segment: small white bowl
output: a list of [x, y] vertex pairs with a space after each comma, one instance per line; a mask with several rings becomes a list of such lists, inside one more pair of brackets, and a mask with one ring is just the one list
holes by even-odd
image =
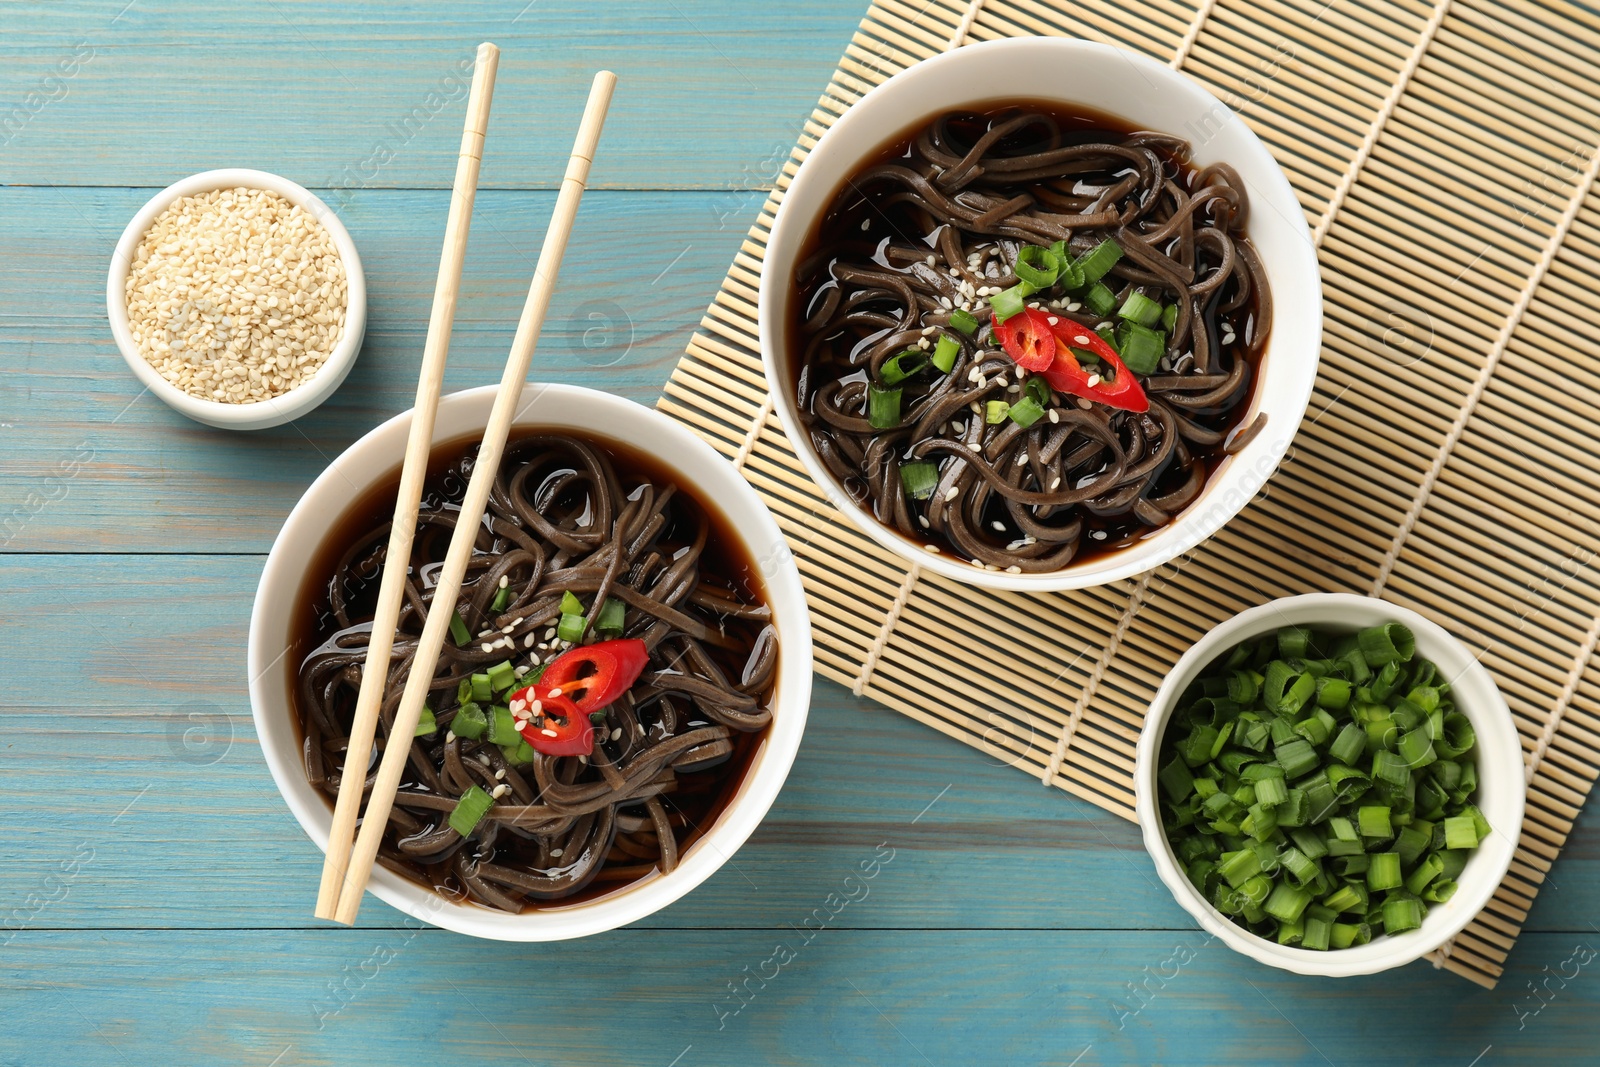
[[[1217, 626], [1193, 646], [1168, 674], [1149, 707], [1139, 742], [1135, 775], [1137, 813], [1145, 845], [1161, 877], [1180, 905], [1229, 947], [1267, 965], [1301, 974], [1340, 977], [1374, 973], [1408, 964], [1439, 947], [1465, 927], [1488, 902], [1510, 867], [1522, 826], [1526, 793], [1522, 747], [1507, 705], [1489, 675], [1469, 649], [1443, 629], [1417, 613], [1374, 598], [1336, 593], [1288, 597], [1248, 610]], [[1338, 631], [1352, 631], [1389, 622], [1402, 623], [1415, 634], [1417, 656], [1433, 661], [1450, 684], [1457, 709], [1471, 721], [1477, 740], [1478, 804], [1493, 830], [1472, 855], [1458, 879], [1458, 889], [1447, 903], [1430, 905], [1420, 929], [1393, 936], [1379, 934], [1366, 945], [1323, 951], [1283, 946], [1246, 931], [1216, 910], [1195, 888], [1176, 859], [1162, 827], [1157, 800], [1158, 757], [1162, 737], [1180, 696], [1201, 671], [1240, 642], [1292, 624]]]
[[[673, 873], [647, 878], [592, 900], [513, 915], [473, 905], [453, 903], [380, 866], [374, 868], [369, 890], [393, 907], [435, 925], [471, 936], [504, 941], [553, 941], [585, 936], [632, 923], [667, 906], [711, 876], [748, 838], [775, 800], [796, 755], [807, 719], [812, 681], [811, 631], [808, 610], [795, 561], [766, 506], [737, 470], [701, 439], [669, 418], [624, 399], [579, 386], [527, 384], [513, 429], [550, 428], [603, 436], [640, 450], [676, 470], [686, 491], [719, 509], [761, 569], [779, 637], [780, 657], [771, 723], [735, 795], [710, 829], [685, 851]], [[348, 506], [396, 470], [404, 453], [411, 417], [409, 410], [388, 420], [355, 442], [311, 485], [291, 513], [273, 545], [258, 588], [248, 638], [249, 687], [255, 726], [271, 773], [290, 810], [319, 848], [326, 850], [333, 814], [324, 795], [307, 781], [289, 694], [297, 663], [287, 654], [296, 606], [308, 566]], [[482, 433], [495, 397], [496, 387], [480, 387], [441, 398], [434, 433], [435, 444]], [[314, 878], [304, 886], [308, 914], [317, 889]]]
[[[113, 336], [126, 363], [148, 390], [183, 415], [209, 426], [238, 430], [264, 429], [289, 422], [313, 410], [336, 391], [346, 378], [360, 350], [366, 325], [366, 290], [363, 267], [353, 240], [331, 208], [303, 187], [281, 176], [250, 169], [217, 169], [196, 174], [173, 184], [151, 198], [128, 224], [112, 255], [107, 284], [107, 310]], [[132, 336], [126, 306], [126, 284], [136, 247], [157, 216], [179, 198], [211, 190], [242, 187], [270, 190], [313, 215], [329, 233], [343, 262], [347, 283], [347, 307], [342, 338], [312, 378], [281, 396], [249, 404], [226, 404], [195, 397], [165, 380], [140, 352]]]
[[[1239, 512], [1276, 468], [1303, 417], [1316, 375], [1322, 332], [1322, 296], [1318, 264], [1301, 205], [1268, 149], [1236, 114], [1190, 78], [1138, 53], [1086, 41], [1061, 38], [1014, 38], [972, 45], [933, 57], [893, 77], [861, 98], [824, 134], [798, 170], [775, 219], [765, 254], [759, 294], [759, 331], [767, 379], [782, 424], [802, 463], [836, 506], [867, 535], [910, 562], [960, 582], [994, 588], [1040, 591], [1095, 586], [1152, 569], [1195, 547]], [[1271, 336], [1244, 425], [1264, 410], [1269, 423], [1247, 447], [1221, 462], [1202, 493], [1171, 524], [1133, 546], [1048, 573], [1018, 574], [978, 569], [950, 554], [933, 554], [884, 525], [850, 499], [816, 453], [798, 418], [788, 337], [795, 266], [815, 223], [845, 179], [891, 140], [940, 113], [1018, 99], [1043, 100], [1081, 106], [1120, 117], [1141, 128], [1183, 136], [1193, 143], [1193, 164], [1231, 163], [1249, 187], [1249, 236], [1265, 266], [1276, 310]]]

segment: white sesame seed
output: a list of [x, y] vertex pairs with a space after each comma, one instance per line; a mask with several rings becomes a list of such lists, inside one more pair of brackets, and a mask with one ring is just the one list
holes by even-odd
[[477, 635], [479, 639], [490, 637], [495, 632], [492, 628], [480, 631]]
[[870, 218], [862, 220], [860, 229], [863, 231], [867, 231], [870, 226]]
[[1016, 465], [1025, 465], [1029, 459], [1029, 454], [1025, 451], [1019, 453], [1016, 459]]
[[550, 696], [554, 697], [558, 697], [562, 695], [562, 687], [556, 687], [550, 690]]
[[943, 308], [950, 310], [954, 310], [954, 304], [950, 298], [941, 296], [940, 299], [940, 303]]
[[550, 854], [554, 858], [561, 858], [565, 852], [561, 849], [557, 848], [558, 849], [552, 849]]
[[612, 731], [610, 736], [612, 741], [616, 741], [620, 739], [622, 734], [622, 729], [618, 727]]
[[944, 495], [944, 500], [947, 502], [954, 500], [959, 493], [959, 488], [955, 486], [951, 486], [946, 491]]
[[1022, 572], [1020, 566], [1015, 565], [1011, 565], [1006, 568], [1007, 573], [1018, 574]]
[[928, 255], [925, 260], [926, 265], [930, 266], [934, 266], [936, 262], [936, 256], [932, 255]]
[[1087, 385], [1091, 388], [1100, 384], [1101, 379], [1098, 373], [1089, 374], [1087, 381]]
[[1047, 321], [1049, 325], [1054, 326], [1059, 324], [1059, 318], [1056, 316], [1048, 316]]
[[510, 785], [502, 784], [495, 787], [491, 794], [494, 798], [498, 799], [510, 792]]
[[1047, 413], [1047, 417], [1052, 424], [1058, 424], [1060, 420], [1059, 410], [1052, 408]]
[[484, 653], [491, 653], [495, 650], [496, 644], [483, 643], [481, 648]]
[[924, 337], [929, 336], [936, 332], [936, 327], [929, 326], [924, 328], [921, 332]]
[[1061, 485], [1061, 476], [1055, 476], [1049, 486], [1049, 491], [1054, 491]]
[[529, 702], [528, 708], [530, 715], [535, 715], [542, 714], [543, 708], [541, 700], [535, 699]]
[[513, 627], [520, 626], [525, 621], [523, 617], [516, 617], [512, 623]]
[[457, 735], [451, 730], [447, 730], [446, 736], [445, 738], [447, 744], [455, 741]]
[[1075, 344], [1086, 345], [1090, 343], [1088, 337], [1084, 335], [1076, 335], [1073, 340]]
[[509, 583], [509, 579], [507, 575], [502, 575], [499, 580], [498, 587], [499, 589], [503, 590], [507, 588]]
[[1005, 526], [1003, 522], [997, 521], [993, 521], [991, 524], [992, 528], [997, 532], [1004, 532]]
[[508, 634], [512, 633], [515, 627], [511, 625], [507, 625], [501, 628], [501, 634]]
[[503, 780], [505, 776], [505, 769], [502, 768], [495, 771], [494, 776], [496, 780]]
[[1021, 390], [1021, 384], [1013, 384], [1008, 387], [1007, 392], [1013, 394], [1019, 393]]
[[555, 638], [557, 633], [557, 628], [552, 626], [547, 629], [544, 635], [544, 640], [551, 640]]
[[518, 678], [520, 678], [530, 671], [531, 667], [528, 665], [520, 665], [513, 669], [515, 674]]
[[551, 737], [556, 737], [559, 735], [556, 731], [546, 728], [540, 730], [543, 735]]
[[917, 518], [920, 525], [925, 529], [930, 527], [930, 523], [927, 517], [920, 514]]
[[918, 340], [917, 344], [919, 349], [926, 351], [930, 348], [931, 342], [926, 336]]
[[1092, 408], [1092, 402], [1085, 398], [1079, 397], [1077, 400], [1077, 405], [1080, 409], [1089, 410]]
[[536, 634], [530, 633], [524, 638], [524, 647], [528, 649], [533, 648], [536, 642]]

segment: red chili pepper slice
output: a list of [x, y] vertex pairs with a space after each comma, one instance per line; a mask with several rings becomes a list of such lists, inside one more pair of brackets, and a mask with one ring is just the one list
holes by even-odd
[[646, 643], [637, 639], [618, 639], [570, 649], [548, 665], [538, 682], [517, 692], [510, 698], [532, 707], [536, 700], [540, 707], [521, 734], [534, 749], [549, 755], [580, 755], [592, 752], [594, 728], [589, 716], [619, 699], [637, 680], [649, 659]]
[[[1042, 373], [1054, 390], [1079, 396], [1114, 407], [1135, 412], [1146, 412], [1149, 408], [1148, 398], [1133, 373], [1129, 371], [1114, 349], [1093, 331], [1067, 317], [1059, 317], [1057, 325], [1053, 329], [1059, 343], [1053, 364]], [[1072, 353], [1073, 348], [1090, 351], [1115, 370], [1114, 378], [1108, 382], [1102, 378], [1090, 385], [1090, 374], [1084, 371]]]
[[1025, 309], [1002, 322], [994, 317], [993, 324], [994, 335], [1007, 353], [1023, 369], [1036, 372], [1046, 371], [1051, 365], [1057, 354], [1057, 340], [1045, 314], [1035, 309]]
[[538, 707], [533, 717], [520, 730], [522, 737], [537, 751], [551, 756], [586, 755], [593, 751], [595, 728], [587, 713], [565, 696], [538, 695], [540, 683], [515, 693], [511, 699], [524, 702], [530, 708]]

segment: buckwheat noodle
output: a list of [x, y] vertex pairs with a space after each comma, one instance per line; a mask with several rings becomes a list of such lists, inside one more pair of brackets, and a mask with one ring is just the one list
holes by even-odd
[[[742, 739], [762, 731], [771, 717], [766, 703], [776, 675], [778, 646], [768, 607], [746, 588], [736, 588], [713, 555], [714, 524], [673, 485], [622, 475], [606, 451], [567, 435], [522, 439], [508, 451], [487, 510], [458, 609], [476, 639], [463, 648], [447, 640], [431, 687], [438, 732], [410, 741], [410, 775], [398, 794], [380, 855], [384, 865], [423, 885], [511, 913], [582, 891], [592, 880], [621, 881], [673, 870], [684, 847], [699, 829], [690, 813], [710, 813]], [[590, 604], [617, 597], [627, 606], [624, 636], [641, 638], [651, 651], [649, 663], [634, 688], [612, 706], [589, 757], [536, 756], [528, 766], [512, 766], [498, 746], [449, 734], [459, 682], [495, 663], [550, 660], [561, 650], [552, 639], [564, 591]], [[371, 619], [353, 606], [366, 577], [380, 573], [388, 523], [362, 531], [339, 560], [326, 591], [334, 632], [305, 659], [298, 672], [298, 703], [305, 732], [305, 762], [309, 780], [332, 798], [337, 792]], [[432, 596], [433, 581], [455, 522], [456, 506], [436, 492], [425, 498], [381, 713], [379, 746], [385, 745]], [[445, 822], [462, 793], [474, 784], [486, 791], [510, 787], [465, 840]], [[503, 577], [513, 595], [505, 611], [490, 610]], [[369, 788], [378, 762], [367, 768]]]
[[[887, 525], [920, 542], [945, 545], [982, 566], [1026, 572], [1054, 571], [1081, 555], [1125, 545], [1165, 523], [1199, 496], [1213, 466], [1259, 433], [1265, 416], [1239, 427], [1271, 325], [1272, 304], [1260, 259], [1245, 236], [1249, 205], [1242, 179], [1230, 165], [1189, 168], [1187, 141], [1166, 134], [1086, 128], [1041, 111], [1011, 109], [983, 115], [946, 114], [848, 181], [815, 236], [814, 250], [796, 271], [800, 300], [798, 400], [813, 446], [846, 491]], [[1103, 280], [1121, 303], [1135, 288], [1177, 309], [1163, 360], [1142, 382], [1151, 408], [1137, 414], [1064, 394], [1053, 395], [1048, 417], [1027, 428], [1010, 421], [986, 423], [985, 402], [1018, 399], [1023, 374], [990, 335], [988, 297], [1019, 282], [1012, 270], [1020, 247], [1064, 241], [1079, 256], [1109, 237], [1124, 255]], [[940, 334], [961, 343], [953, 371], [904, 381], [901, 425], [874, 431], [867, 418], [867, 388], [886, 360]], [[923, 458], [939, 464], [939, 479], [930, 499], [912, 501], [902, 489], [898, 464]], [[1093, 329], [1106, 321], [1069, 296], [1040, 308]], [[983, 323], [971, 338], [948, 326], [953, 309], [967, 309]]]

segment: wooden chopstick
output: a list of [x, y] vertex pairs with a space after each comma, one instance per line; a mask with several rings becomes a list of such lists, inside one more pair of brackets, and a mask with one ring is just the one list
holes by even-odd
[[[392, 728], [391, 737], [402, 740], [412, 738], [433, 679], [436, 664], [455, 609], [465, 572], [518, 406], [529, 365], [548, 307], [616, 81], [614, 73], [604, 70], [596, 74], [529, 291], [454, 530]], [[349, 863], [334, 919], [347, 925], [355, 921], [410, 750], [410, 744], [397, 743], [386, 746]]]
[[333, 919], [343, 888], [366, 775], [348, 771], [353, 766], [359, 770], [373, 747], [381, 702], [388, 680], [393, 641], [403, 596], [451, 335], [500, 51], [487, 41], [478, 48], [432, 308], [392, 526], [346, 759], [346, 773], [342, 773], [315, 912], [316, 918]]

